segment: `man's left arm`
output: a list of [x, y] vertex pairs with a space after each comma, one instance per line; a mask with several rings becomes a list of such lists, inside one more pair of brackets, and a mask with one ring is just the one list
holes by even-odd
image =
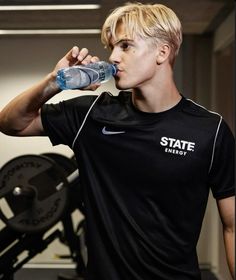
[[230, 272], [234, 280], [235, 274], [234, 252], [235, 228], [235, 197], [233, 196], [231, 197], [230, 197], [218, 200], [217, 203], [223, 227], [223, 231], [224, 241], [226, 253], [227, 260], [229, 267]]

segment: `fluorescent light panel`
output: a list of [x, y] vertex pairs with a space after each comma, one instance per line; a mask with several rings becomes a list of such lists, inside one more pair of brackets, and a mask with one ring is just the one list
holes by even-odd
[[77, 34], [100, 34], [102, 30], [98, 29], [44, 29], [20, 30], [2, 30], [4, 29], [0, 30], [0, 36], [3, 35], [62, 35], [66, 34], [70, 35]]
[[89, 10], [100, 9], [102, 5], [94, 4], [75, 5], [77, 4], [73, 5], [25, 5], [7, 6], [0, 6], [0, 11], [23, 11], [28, 10], [32, 11], [33, 10]]

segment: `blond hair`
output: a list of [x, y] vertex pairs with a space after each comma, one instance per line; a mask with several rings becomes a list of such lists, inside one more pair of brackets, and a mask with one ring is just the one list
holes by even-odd
[[161, 4], [144, 4], [136, 2], [137, 3], [127, 3], [123, 6], [116, 8], [107, 18], [102, 28], [101, 39], [102, 43], [106, 46], [109, 46], [111, 38], [116, 39], [116, 29], [119, 24], [123, 24], [125, 26], [128, 37], [129, 35], [133, 39], [135, 35], [143, 39], [147, 39], [154, 43], [164, 42], [169, 45], [171, 49], [170, 60], [171, 64], [173, 64], [176, 56], [177, 56], [180, 46], [182, 42], [182, 29], [180, 21], [175, 13], [169, 8]]

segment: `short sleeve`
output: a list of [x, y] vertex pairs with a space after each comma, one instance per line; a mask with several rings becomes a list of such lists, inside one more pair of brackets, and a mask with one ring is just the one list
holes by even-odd
[[235, 165], [235, 140], [233, 135], [230, 129], [223, 119], [220, 125], [213, 152], [213, 160], [210, 172], [209, 173], [209, 184], [211, 188], [214, 198], [220, 199], [235, 195], [235, 183], [234, 179]]
[[68, 100], [55, 104], [44, 104], [41, 111], [41, 115], [42, 123], [45, 133], [50, 139], [53, 145], [63, 144], [71, 147], [74, 139], [82, 123], [87, 112], [97, 96], [93, 95], [85, 95], [87, 96], [82, 96]]

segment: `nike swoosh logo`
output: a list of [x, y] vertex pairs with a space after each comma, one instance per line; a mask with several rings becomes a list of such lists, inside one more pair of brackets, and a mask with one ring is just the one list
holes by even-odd
[[104, 126], [102, 130], [102, 133], [105, 135], [109, 135], [122, 134], [126, 132], [124, 131], [111, 131], [107, 130], [106, 126]]

